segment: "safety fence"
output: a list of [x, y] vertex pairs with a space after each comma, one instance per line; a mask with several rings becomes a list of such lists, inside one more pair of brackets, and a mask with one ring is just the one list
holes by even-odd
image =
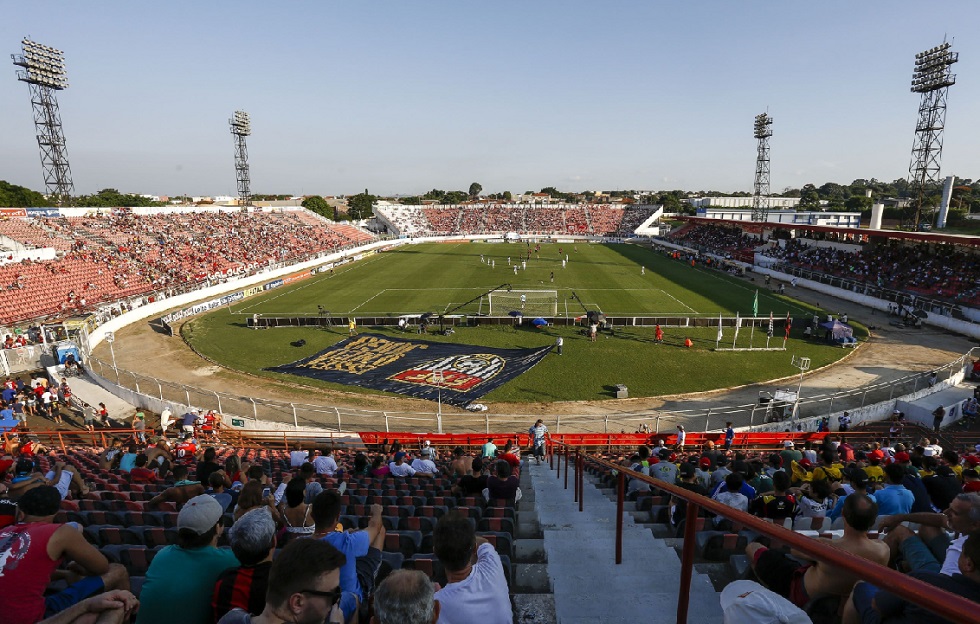
[[[174, 413], [193, 408], [216, 411], [224, 417], [225, 425], [231, 428], [268, 428], [262, 423], [297, 428], [303, 427], [339, 432], [374, 431], [397, 431], [475, 433], [526, 431], [528, 424], [540, 416], [552, 432], [621, 433], [648, 430], [653, 433], [674, 432], [679, 424], [690, 430], [719, 431], [730, 421], [735, 428], [815, 431], [821, 417], [832, 417], [844, 410], [868, 410], [870, 420], [889, 415], [895, 400], [916, 398], [944, 388], [961, 380], [977, 348], [934, 370], [910, 374], [891, 380], [831, 393], [807, 396], [805, 377], [796, 409], [763, 396], [758, 402], [693, 409], [603, 410], [602, 414], [563, 414], [539, 415], [457, 411], [415, 412], [364, 409], [280, 401], [201, 388], [161, 379], [116, 367], [95, 357], [88, 359], [89, 369], [100, 384], [114, 394], [144, 409], [159, 412], [168, 406]], [[796, 382], [784, 380], [784, 384], [798, 388]]]
[[[677, 624], [686, 624], [688, 620], [689, 597], [694, 560], [698, 516], [702, 510], [725, 517], [733, 523], [783, 544], [822, 564], [833, 566], [862, 580], [866, 580], [957, 624], [974, 624], [977, 620], [976, 603], [891, 569], [858, 557], [832, 545], [828, 540], [808, 537], [682, 488], [631, 470], [567, 444], [555, 444], [549, 450], [549, 462], [558, 480], [562, 479], [562, 465], [564, 465], [564, 488], [568, 489], [569, 472], [573, 473], [574, 502], [578, 503], [579, 513], [584, 510], [584, 484], [587, 467], [615, 475], [617, 502], [615, 552], [611, 554], [618, 566], [623, 560], [623, 520], [625, 508], [625, 483], [627, 477], [641, 480], [662, 493], [686, 501], [686, 508], [676, 620]], [[644, 556], [642, 552], [634, 555]]]

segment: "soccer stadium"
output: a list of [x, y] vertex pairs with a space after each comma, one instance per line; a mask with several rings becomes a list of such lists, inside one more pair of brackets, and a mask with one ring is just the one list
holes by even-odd
[[[31, 91], [46, 186], [44, 204], [0, 207], [0, 361], [6, 377], [0, 401], [0, 623], [397, 623], [758, 622], [975, 622], [980, 593], [980, 238], [938, 227], [954, 209], [953, 176], [909, 185], [902, 209], [913, 208], [914, 227], [884, 222], [884, 197], [863, 211], [818, 204], [814, 210], [769, 192], [769, 115], [758, 115], [755, 194], [688, 199], [678, 212], [638, 196], [481, 195], [482, 186], [458, 202], [374, 197], [360, 218], [329, 217], [306, 199], [270, 200], [252, 197], [246, 137], [252, 137], [249, 114], [237, 110], [228, 122], [234, 142], [238, 197], [97, 207], [76, 205], [54, 94], [67, 87], [61, 52], [26, 38], [13, 62]], [[946, 42], [915, 57], [927, 83], [957, 61]], [[918, 226], [926, 193], [936, 199], [936, 229]]]

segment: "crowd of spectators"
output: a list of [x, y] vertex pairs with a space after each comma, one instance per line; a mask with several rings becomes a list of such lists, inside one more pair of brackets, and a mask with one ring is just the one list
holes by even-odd
[[[177, 439], [155, 436], [146, 443], [117, 441], [108, 448], [57, 454], [46, 449], [7, 445], [0, 460], [0, 609], [4, 623], [56, 623], [100, 621], [145, 624], [172, 622], [237, 624], [255, 621], [368, 622], [372, 601], [377, 622], [397, 622], [406, 598], [420, 596], [428, 618], [419, 621], [511, 623], [513, 619], [505, 564], [501, 557], [502, 533], [486, 533], [484, 524], [513, 532], [513, 521], [502, 516], [475, 523], [488, 502], [504, 511], [518, 499], [519, 451], [509, 443], [499, 450], [490, 441], [475, 456], [459, 448], [443, 453], [426, 444], [414, 449], [386, 443], [371, 454], [298, 446], [289, 453], [206, 447], [188, 432]], [[403, 561], [398, 544], [412, 536], [401, 523], [423, 528], [440, 573], [441, 587], [427, 575], [409, 569], [393, 574]], [[149, 562], [138, 577], [131, 575], [133, 542], [102, 541], [130, 528], [134, 531], [174, 531], [166, 543], [141, 556]], [[62, 473], [86, 478], [80, 489], [60, 487]], [[118, 503], [115, 523], [99, 504], [130, 499], [143, 502]], [[436, 514], [404, 515], [416, 504]]]
[[728, 257], [735, 257], [746, 252], [751, 252], [762, 244], [759, 237], [743, 233], [739, 228], [714, 225], [699, 224], [682, 228], [671, 233], [668, 238], [673, 242], [698, 249], [702, 251], [714, 253]]
[[635, 229], [653, 214], [653, 207], [624, 207], [605, 205], [536, 206], [519, 204], [491, 204], [484, 206], [421, 207], [411, 206], [385, 206], [378, 209], [397, 228], [399, 234], [410, 236], [450, 235], [454, 234], [479, 235], [515, 233], [546, 236], [563, 235], [629, 236], [635, 234]]
[[[789, 440], [777, 454], [749, 454], [718, 449], [710, 442], [693, 454], [654, 440], [620, 462], [633, 470], [711, 498], [727, 506], [817, 537], [819, 531], [833, 537], [832, 544], [856, 556], [909, 573], [914, 577], [980, 602], [980, 499], [980, 444], [961, 453], [939, 447], [937, 441], [924, 438], [913, 444], [874, 442], [855, 448], [843, 436], [826, 438], [819, 446], [807, 442], [800, 450]], [[814, 598], [838, 597], [846, 623], [912, 621], [896, 618], [914, 613], [923, 618], [914, 621], [939, 622], [934, 616], [879, 587], [857, 583], [859, 579], [832, 566], [767, 548], [769, 542], [757, 539], [746, 546], [749, 562], [758, 580], [802, 609]], [[684, 500], [673, 498], [667, 520], [682, 536], [686, 514]], [[706, 523], [717, 530], [738, 531], [738, 526], [722, 515], [707, 514]], [[634, 500], [649, 494], [651, 487], [640, 479], [630, 479], [627, 495]]]
[[8, 219], [0, 224], [0, 233], [26, 244], [51, 246], [62, 252], [54, 260], [27, 260], [0, 266], [0, 285], [6, 292], [0, 303], [0, 322], [8, 323], [26, 319], [90, 310], [107, 302], [163, 290], [188, 287], [196, 283], [248, 273], [271, 264], [294, 262], [364, 242], [372, 237], [354, 228], [305, 218], [302, 212], [264, 213], [236, 212], [206, 212], [146, 215], [120, 210], [104, 216], [61, 218]]

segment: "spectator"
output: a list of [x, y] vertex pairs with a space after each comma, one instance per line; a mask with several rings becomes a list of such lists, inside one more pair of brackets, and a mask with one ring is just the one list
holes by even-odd
[[433, 584], [423, 571], [402, 569], [395, 571], [380, 584], [374, 595], [374, 615], [371, 620], [371, 624], [437, 624], [440, 612], [440, 603], [434, 600]]
[[121, 455], [118, 469], [122, 472], [129, 473], [135, 465], [136, 457], [138, 453], [138, 446], [134, 443], [130, 443], [126, 452]]
[[397, 451], [394, 456], [394, 461], [390, 463], [388, 467], [391, 475], [397, 477], [407, 477], [414, 476], [416, 472], [413, 467], [403, 462], [406, 455], [406, 453], [402, 451]]
[[204, 451], [202, 460], [197, 465], [196, 474], [196, 479], [202, 483], [209, 483], [209, 477], [211, 473], [222, 469], [222, 466], [215, 461], [216, 455], [216, 449], [213, 447], [207, 447]]
[[[275, 522], [278, 527], [283, 527], [283, 522], [281, 516], [278, 511], [271, 493], [268, 488], [263, 489], [262, 483], [257, 480], [251, 480], [243, 486], [239, 494], [238, 500], [233, 512], [233, 518], [236, 521], [246, 513], [254, 509], [260, 508], [264, 508], [268, 509]], [[259, 470], [261, 472], [261, 467], [256, 466]]]
[[[732, 508], [743, 512], [747, 512], [750, 499], [740, 491], [744, 483], [744, 479], [740, 473], [732, 473], [727, 476], [724, 483], [712, 496], [712, 499]], [[714, 523], [717, 528], [730, 527], [731, 523], [728, 519], [722, 516], [715, 516]]]
[[146, 506], [151, 510], [155, 509], [159, 504], [166, 502], [173, 502], [179, 511], [187, 501], [204, 494], [205, 490], [204, 486], [200, 482], [187, 480], [188, 468], [183, 465], [176, 465], [173, 470], [173, 474], [175, 481], [173, 486], [165, 490], [147, 502]]
[[[680, 467], [679, 474], [678, 486], [693, 493], [703, 496], [707, 496], [709, 491], [701, 484], [697, 478], [694, 465], [688, 462], [684, 462]], [[671, 497], [671, 504], [674, 508], [670, 518], [673, 525], [677, 527], [677, 535], [682, 536], [686, 519], [686, 501], [677, 497]]]
[[244, 515], [236, 521], [229, 531], [229, 540], [232, 552], [242, 566], [228, 569], [220, 574], [214, 588], [212, 599], [213, 621], [217, 621], [233, 608], [240, 608], [253, 615], [259, 615], [264, 609], [268, 579], [276, 546], [276, 524], [267, 508], [258, 508]]
[[833, 522], [841, 516], [846, 498], [854, 494], [860, 494], [865, 495], [879, 504], [879, 518], [885, 515], [881, 511], [881, 505], [875, 493], [874, 487], [867, 477], [866, 473], [860, 469], [854, 468], [844, 474], [845, 478], [849, 478], [850, 484], [850, 491], [838, 497], [835, 507], [825, 515]]
[[300, 467], [305, 462], [309, 460], [309, 452], [303, 450], [301, 444], [297, 443], [294, 448], [290, 453], [290, 468], [294, 469]]
[[426, 447], [420, 450], [420, 457], [413, 460], [412, 467], [415, 471], [417, 476], [434, 476], [439, 474], [439, 470], [431, 459], [433, 450], [431, 447]]
[[221, 505], [209, 495], [198, 495], [188, 501], [179, 512], [177, 523], [178, 533], [176, 545], [167, 546], [157, 553], [148, 568], [140, 596], [141, 608], [135, 624], [171, 624], [174, 620], [173, 607], [179, 604], [181, 622], [205, 624], [212, 621], [212, 595], [218, 577], [225, 569], [242, 565], [232, 551], [217, 548], [216, 544], [223, 531]]
[[[807, 556], [793, 550], [793, 559], [781, 552], [769, 549], [754, 541], [747, 546], [746, 553], [752, 567], [760, 581], [775, 592], [787, 598], [797, 606], [804, 607], [811, 597], [828, 595], [847, 596], [857, 581], [853, 575], [820, 561], [800, 565], [798, 559], [807, 560]], [[853, 555], [881, 565], [888, 565], [888, 548], [877, 540], [870, 539], [867, 533], [875, 523], [877, 516], [877, 504], [868, 497], [856, 494], [846, 497], [842, 514], [845, 520], [844, 536], [830, 541], [833, 545]]]
[[934, 475], [922, 479], [922, 482], [926, 489], [929, 495], [933, 505], [937, 509], [947, 509], [955, 497], [964, 491], [963, 490], [961, 483], [950, 466], [946, 465], [940, 465], [936, 467]]
[[300, 536], [312, 536], [315, 529], [313, 519], [309, 517], [312, 505], [305, 501], [306, 493], [306, 485], [304, 480], [296, 478], [289, 481], [285, 489], [285, 494], [279, 506], [279, 511], [285, 524], [286, 533], [283, 537], [284, 544], [289, 539]]
[[[909, 622], [920, 624], [940, 624], [948, 622], [932, 612], [909, 601], [899, 595], [877, 587], [866, 582], [859, 582], [854, 588], [844, 609], [843, 624], [895, 624]], [[957, 562], [957, 571], [951, 575], [947, 575], [930, 572], [911, 572], [910, 577], [933, 585], [941, 589], [980, 604], [980, 534], [973, 534], [965, 540]]]
[[471, 521], [454, 510], [439, 519], [433, 532], [433, 550], [445, 569], [447, 585], [434, 594], [440, 605], [439, 622], [445, 624], [469, 624], [475, 622], [483, 624], [512, 624], [513, 616], [507, 583], [500, 558], [493, 546], [484, 539], [476, 535]]
[[889, 516], [897, 514], [906, 514], [910, 512], [915, 499], [913, 493], [906, 488], [903, 484], [906, 472], [901, 464], [893, 462], [887, 465], [884, 470], [886, 478], [886, 486], [875, 493], [875, 498], [879, 506], [879, 515], [884, 516]]
[[[944, 513], [920, 513], [896, 514], [882, 519], [878, 529], [887, 532], [884, 542], [890, 547], [893, 561], [897, 562], [901, 559], [911, 571], [938, 572], [948, 576], [956, 573], [963, 544], [969, 534], [980, 531], [980, 494], [959, 494]], [[904, 521], [921, 525], [916, 532], [903, 525]], [[957, 539], [950, 539], [947, 530], [960, 534]]]
[[481, 451], [482, 456], [486, 461], [488, 458], [491, 462], [495, 459], [496, 455], [497, 447], [494, 443], [492, 437], [489, 437], [486, 443], [482, 446]]
[[346, 557], [340, 572], [340, 586], [344, 593], [340, 601], [345, 621], [349, 621], [366, 602], [373, 590], [375, 581], [382, 561], [381, 552], [384, 545], [386, 533], [382, 520], [382, 507], [374, 503], [371, 507], [371, 515], [366, 530], [346, 532], [339, 525], [339, 519], [343, 506], [341, 496], [336, 490], [327, 490], [317, 496], [313, 504], [313, 518], [316, 528], [313, 537], [330, 544]]
[[94, 622], [98, 624], [123, 624], [131, 621], [131, 617], [139, 607], [139, 602], [135, 596], [127, 590], [112, 590], [85, 599], [57, 614], [43, 620], [37, 624], [61, 624]]
[[[53, 486], [40, 485], [24, 493], [17, 502], [17, 524], [0, 529], [0, 617], [5, 624], [31, 624], [64, 611], [84, 599], [104, 591], [129, 588], [129, 578], [124, 567], [118, 564], [112, 564], [84, 538], [82, 531], [75, 525], [55, 523], [54, 518], [60, 509], [61, 497]], [[69, 578], [69, 574], [82, 578], [62, 591], [45, 596], [45, 589], [52, 578]], [[58, 570], [63, 561], [69, 561], [67, 572]]]
[[144, 452], [136, 456], [135, 465], [129, 472], [130, 482], [135, 483], [152, 483], [156, 481], [157, 472], [147, 468], [148, 458]]
[[225, 491], [225, 479], [222, 471], [212, 472], [209, 476], [209, 488], [205, 493], [209, 495], [217, 501], [222, 506], [222, 513], [226, 512], [232, 507], [233, 501], [232, 495]]
[[795, 496], [789, 492], [790, 482], [789, 475], [783, 471], [777, 471], [772, 477], [774, 491], [770, 494], [763, 494], [750, 502], [750, 509], [753, 514], [764, 518], [771, 519], [774, 523], [782, 524], [786, 518], [794, 519], [799, 512], [799, 507]]
[[333, 447], [326, 447], [322, 452], [322, 454], [318, 456], [313, 460], [313, 464], [316, 474], [332, 477], [338, 472], [338, 466], [333, 456]]
[[487, 482], [487, 488], [484, 493], [487, 500], [504, 499], [510, 501], [515, 501], [520, 499], [519, 479], [511, 473], [511, 465], [506, 461], [501, 459], [496, 462], [495, 467], [495, 475], [488, 477]]
[[463, 446], [457, 446], [453, 451], [453, 459], [449, 467], [449, 472], [450, 476], [454, 476], [463, 477], [472, 473], [472, 467], [473, 457], [465, 453]]
[[240, 607], [229, 611], [217, 624], [279, 623], [290, 622], [297, 624], [341, 624], [346, 621], [338, 604], [341, 597], [340, 578], [340, 569], [345, 565], [346, 557], [331, 545], [320, 540], [295, 540], [285, 547], [274, 560], [268, 578], [265, 606], [261, 614], [255, 619]]
[[481, 457], [472, 458], [471, 469], [471, 474], [466, 474], [462, 476], [452, 490], [453, 494], [457, 496], [470, 496], [481, 495], [483, 489], [487, 487], [488, 475], [483, 473], [484, 461]]

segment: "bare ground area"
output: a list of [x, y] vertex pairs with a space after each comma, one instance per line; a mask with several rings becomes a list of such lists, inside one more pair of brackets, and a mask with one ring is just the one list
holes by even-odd
[[[363, 410], [433, 413], [436, 405], [429, 401], [319, 389], [273, 381], [223, 368], [197, 355], [179, 338], [162, 335], [142, 321], [117, 333], [114, 348], [118, 367], [134, 372], [208, 390], [286, 402], [298, 402]], [[802, 289], [786, 288], [798, 299], [830, 310], [847, 312], [851, 318], [872, 328], [871, 338], [842, 361], [806, 375], [803, 384], [803, 397], [821, 395], [893, 380], [949, 363], [976, 346], [976, 342], [961, 336], [927, 327], [921, 330], [897, 328], [888, 324], [888, 316], [854, 304]], [[720, 390], [692, 395], [583, 402], [516, 403], [490, 404], [491, 413], [497, 415], [572, 415], [605, 418], [640, 416], [651, 411], [702, 410], [755, 403], [761, 390], [771, 390], [777, 387], [797, 387], [798, 376], [788, 362], [793, 348], [790, 342], [786, 368], [775, 372], [783, 379], [740, 388]], [[454, 423], [479, 430], [484, 417], [443, 405], [443, 411]], [[861, 402], [888, 398], [884, 396], [854, 397], [835, 403], [836, 409], [845, 409]], [[110, 360], [109, 347], [102, 343], [94, 354], [105, 362]], [[328, 418], [323, 418], [324, 425], [332, 421]]]

